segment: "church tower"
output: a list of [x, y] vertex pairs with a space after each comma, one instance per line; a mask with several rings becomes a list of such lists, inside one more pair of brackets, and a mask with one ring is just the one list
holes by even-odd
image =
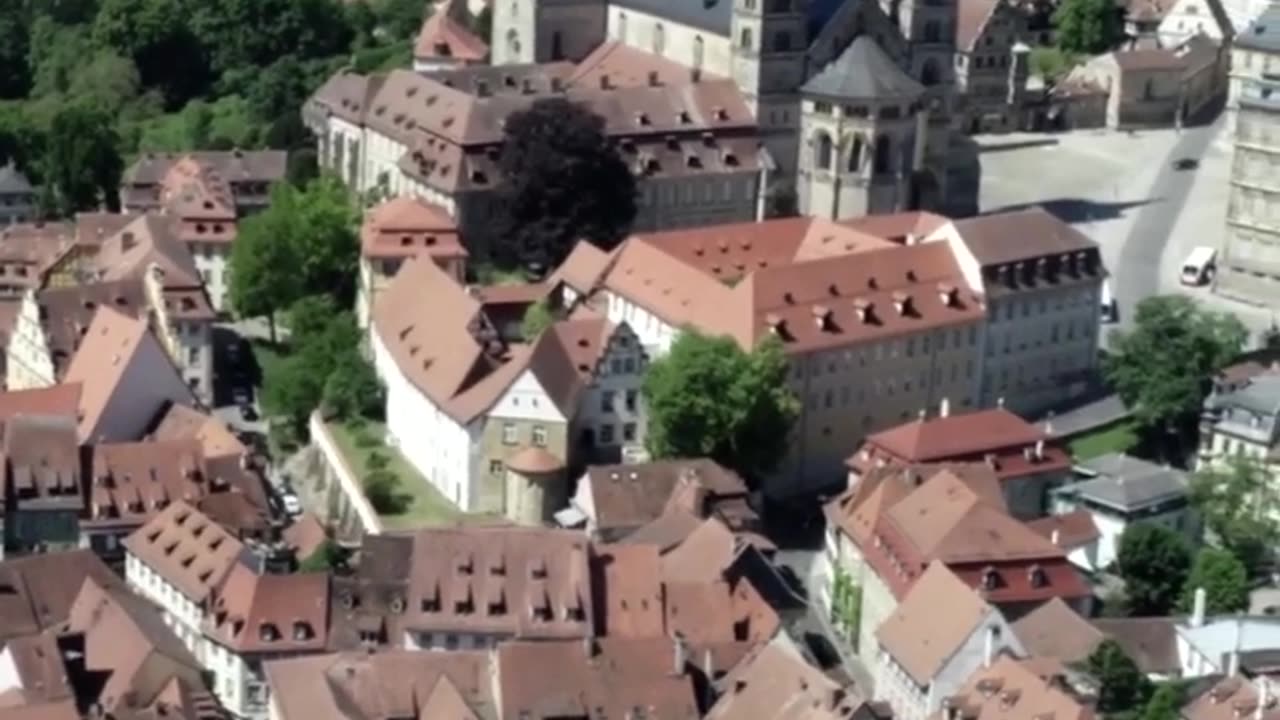
[[927, 112], [924, 107], [925, 88], [901, 69], [870, 36], [858, 36], [841, 55], [803, 86], [797, 181], [798, 204], [802, 214], [835, 220], [915, 209], [925, 201], [917, 195], [915, 183], [925, 159]]
[[[957, 29], [958, 0], [890, 0], [890, 4], [886, 11], [896, 23], [911, 49], [910, 74], [928, 88], [951, 89], [954, 85], [955, 40]], [[938, 91], [931, 91], [934, 96]]]
[[805, 56], [809, 41], [807, 8], [809, 0], [734, 0], [730, 28], [732, 76], [755, 114], [767, 146], [783, 175], [794, 173], [796, 146], [794, 136], [799, 124], [799, 104], [798, 89], [805, 79]]
[[605, 40], [607, 6], [605, 0], [494, 0], [490, 44], [491, 63], [496, 65], [542, 63], [557, 61], [579, 61]]

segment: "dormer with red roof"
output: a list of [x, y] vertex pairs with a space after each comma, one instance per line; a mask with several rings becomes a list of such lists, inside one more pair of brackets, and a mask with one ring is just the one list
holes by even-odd
[[1046, 430], [1030, 423], [1004, 408], [997, 408], [953, 415], [946, 410], [945, 400], [943, 414], [932, 418], [920, 418], [868, 436], [859, 450], [847, 460], [851, 485], [874, 468], [930, 463], [981, 463], [987, 465], [999, 479], [1005, 501], [1012, 515], [1026, 521], [1040, 517], [1047, 513], [1048, 491], [1070, 479], [1071, 461], [1067, 450], [1051, 438]]

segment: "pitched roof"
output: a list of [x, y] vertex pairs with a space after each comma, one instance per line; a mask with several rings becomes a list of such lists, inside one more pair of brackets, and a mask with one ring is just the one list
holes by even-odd
[[[682, 482], [692, 483], [702, 488], [712, 497], [741, 496], [748, 492], [744, 481], [735, 473], [706, 458], [685, 460], [665, 460], [629, 465], [597, 465], [588, 467], [584, 480], [590, 494], [597, 527], [602, 531], [637, 528], [655, 519], [663, 513], [671, 497]], [[699, 516], [701, 507], [690, 511]]]
[[88, 462], [92, 473], [88, 495], [90, 510], [84, 522], [126, 526], [143, 523], [168, 506], [181, 500], [193, 502], [207, 494], [228, 489], [229, 479], [210, 472], [198, 442], [191, 440], [176, 440], [129, 443], [101, 443], [91, 448]]
[[663, 634], [664, 626], [663, 593], [659, 547], [647, 544], [616, 544], [612, 545], [597, 545], [594, 549], [592, 564], [595, 571], [594, 578], [601, 584], [596, 593], [602, 600], [599, 606], [602, 616], [596, 619], [601, 626], [600, 634], [611, 637], [655, 637]]
[[[27, 705], [54, 702], [74, 698], [74, 691], [59, 647], [57, 634], [51, 630], [9, 639], [0, 650], [0, 657], [6, 654], [11, 662], [9, 669], [13, 674], [6, 678], [11, 683], [16, 679], [16, 687], [10, 683], [8, 689], [15, 689], [21, 697], [19, 702]], [[8, 704], [2, 699], [4, 694], [0, 691], [0, 708]]]
[[724, 691], [707, 713], [706, 720], [836, 720], [853, 717], [854, 712], [866, 702], [850, 688], [842, 687], [804, 659], [798, 649], [785, 633], [780, 633], [770, 642], [763, 645], [749, 655], [721, 681]]
[[178, 153], [145, 153], [125, 172], [124, 185], [149, 185], [161, 182], [174, 164], [185, 159], [190, 159], [201, 165], [212, 169], [225, 178], [235, 181], [260, 182], [273, 182], [285, 179], [287, 167], [287, 152], [279, 150], [233, 150], [229, 151], [205, 151]]
[[0, 458], [0, 464], [7, 476], [10, 501], [16, 509], [81, 511], [84, 507], [81, 483], [81, 462], [74, 415], [21, 415], [7, 419], [0, 428], [3, 434]]
[[587, 240], [576, 243], [564, 261], [556, 269], [548, 280], [548, 284], [553, 285], [558, 281], [562, 281], [580, 294], [588, 294], [595, 289], [607, 269], [612, 256]]
[[963, 242], [982, 265], [993, 265], [1037, 258], [1048, 255], [1098, 250], [1097, 243], [1073, 227], [1037, 205], [1026, 209], [1002, 212], [951, 221]]
[[[600, 87], [602, 83], [608, 83], [610, 87], [622, 88], [648, 84], [654, 81], [661, 84], [688, 84], [692, 75], [689, 67], [661, 56], [631, 46], [617, 40], [607, 40], [601, 43], [576, 65], [567, 80], [568, 84], [584, 87]], [[715, 77], [704, 72], [703, 78]]]
[[573, 531], [507, 526], [438, 528], [419, 531], [414, 535], [405, 608], [400, 622], [407, 628], [425, 632], [489, 632], [527, 638], [586, 637], [593, 628], [591, 581], [586, 543], [581, 534]]
[[271, 688], [273, 703], [279, 706], [281, 717], [322, 719], [339, 717], [378, 718], [404, 717], [469, 719], [475, 716], [494, 718], [496, 711], [487, 653], [475, 651], [424, 652], [394, 649], [374, 653], [366, 651], [293, 657], [264, 662], [264, 674]]
[[90, 577], [103, 586], [121, 585], [122, 581], [90, 549], [39, 554], [0, 560], [0, 641], [41, 631], [65, 622], [85, 578]]
[[1258, 17], [1249, 24], [1248, 28], [1237, 34], [1233, 39], [1233, 44], [1240, 47], [1269, 52], [1275, 52], [1280, 51], [1280, 6], [1269, 4]]
[[296, 551], [296, 556], [301, 560], [309, 557], [323, 546], [328, 539], [328, 533], [325, 526], [316, 515], [310, 512], [304, 512], [291, 523], [283, 532], [283, 540]]
[[56, 373], [60, 374], [64, 372], [86, 334], [99, 306], [112, 307], [127, 316], [136, 318], [145, 317], [148, 309], [142, 278], [138, 276], [116, 281], [81, 284], [49, 288], [38, 292], [36, 298], [40, 309], [42, 324]]
[[487, 43], [452, 17], [452, 0], [447, 0], [433, 7], [430, 15], [424, 22], [415, 42], [414, 57], [420, 59], [434, 58], [438, 57], [477, 62], [484, 60], [488, 55], [489, 49]]
[[1033, 656], [1056, 658], [1066, 664], [1072, 664], [1085, 660], [1088, 656], [1104, 638], [1103, 634], [1063, 601], [1055, 597], [1013, 622], [1013, 630], [1027, 651]]
[[500, 700], [500, 717], [573, 717], [584, 716], [621, 717], [640, 706], [652, 717], [675, 720], [699, 718], [691, 676], [673, 671], [673, 659], [676, 655], [674, 640], [667, 638], [634, 639], [602, 638], [591, 642], [575, 641], [509, 641], [499, 645], [496, 652], [497, 684]]
[[236, 562], [210, 596], [211, 615], [206, 620], [205, 635], [236, 653], [272, 653], [320, 651], [327, 647], [329, 574], [325, 573], [257, 574], [245, 564]]
[[361, 228], [361, 250], [364, 257], [401, 258], [423, 254], [437, 258], [452, 258], [467, 257], [467, 252], [459, 242], [457, 224], [444, 208], [407, 196], [400, 196], [381, 203], [366, 212]]
[[886, 450], [904, 461], [915, 463], [953, 460], [1015, 446], [1022, 448], [1048, 438], [1042, 430], [1002, 407], [978, 411], [911, 421], [868, 436], [866, 443]]
[[159, 421], [151, 434], [152, 439], [159, 441], [180, 440], [194, 440], [198, 441], [206, 458], [234, 457], [238, 458], [246, 453], [247, 449], [225, 422], [212, 415], [204, 413], [192, 407], [176, 403], [170, 403], [161, 413]]
[[1091, 513], [1086, 509], [1079, 509], [1072, 512], [1040, 518], [1027, 523], [1029, 528], [1060, 547], [1070, 551], [1100, 539], [1100, 532]]
[[1093, 625], [1109, 638], [1116, 642], [1144, 673], [1170, 674], [1178, 671], [1181, 666], [1176, 629], [1177, 617], [1151, 617], [1147, 618], [1097, 618], [1092, 621]]
[[162, 510], [126, 538], [123, 544], [129, 552], [194, 603], [201, 604], [219, 584], [237, 561], [244, 546], [232, 533], [187, 503], [179, 500]]
[[1068, 693], [1061, 677], [1042, 677], [1029, 662], [1002, 655], [987, 666], [978, 668], [955, 694], [946, 699], [950, 707], [963, 708], [964, 717], [976, 720], [1039, 720], [1049, 717], [1059, 720], [1093, 720], [1095, 713], [1092, 707]]
[[831, 62], [801, 88], [801, 93], [845, 100], [864, 100], [894, 98], [913, 99], [925, 92], [923, 86], [899, 67], [870, 35], [863, 34], [856, 37], [837, 59]]
[[201, 287], [203, 283], [188, 246], [178, 238], [179, 220], [173, 216], [146, 214], [131, 222], [114, 235], [105, 239], [92, 261], [102, 280], [109, 282], [140, 277], [154, 265], [163, 272], [164, 286]]
[[979, 39], [989, 20], [1001, 4], [1003, 0], [960, 0], [957, 7], [956, 48], [963, 51], [971, 51], [974, 45]]
[[1184, 69], [1187, 64], [1186, 58], [1169, 48], [1148, 48], [1144, 49], [1118, 50], [1112, 53], [1115, 63], [1123, 72], [1169, 71], [1178, 71]]
[[681, 543], [663, 553], [661, 560], [663, 580], [669, 583], [691, 583], [704, 582], [720, 577], [732, 563], [741, 547], [739, 540], [721, 521], [714, 517], [705, 519]]
[[1057, 492], [1069, 497], [1086, 498], [1094, 502], [1104, 504], [1123, 512], [1133, 511], [1173, 499], [1185, 497], [1190, 493], [1190, 488], [1186, 473], [1169, 467], [1164, 467], [1120, 453], [1111, 453], [1079, 463], [1079, 467], [1090, 473], [1096, 473], [1096, 477], [1059, 488]]
[[25, 175], [10, 161], [0, 168], [0, 194], [34, 194], [34, 189]]
[[839, 224], [879, 238], [902, 244], [922, 239], [950, 221], [947, 217], [926, 211], [907, 211], [896, 213], [869, 215], [858, 218], [842, 220]]
[[1256, 720], [1280, 720], [1280, 709], [1274, 696], [1269, 694], [1265, 707], [1258, 707], [1262, 699], [1258, 684], [1271, 682], [1270, 678], [1262, 676], [1252, 682], [1243, 675], [1219, 678], [1212, 687], [1196, 696], [1180, 710], [1180, 717], [1186, 720], [1230, 720], [1246, 717]]
[[[939, 562], [933, 562], [876, 633], [880, 645], [908, 674], [919, 685], [929, 685], [945, 664], [982, 623], [995, 612], [980, 595]], [[939, 603], [937, 598], [947, 598], [947, 602]]]

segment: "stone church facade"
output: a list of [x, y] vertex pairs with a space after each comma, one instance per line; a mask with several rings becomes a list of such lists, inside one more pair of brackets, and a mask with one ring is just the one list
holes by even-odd
[[[780, 179], [792, 184], [801, 205], [818, 195], [824, 199], [808, 208], [812, 214], [851, 217], [864, 213], [924, 208], [957, 215], [977, 212], [978, 156], [954, 120], [956, 3], [931, 0], [542, 0], [494, 0], [491, 45], [494, 65], [579, 60], [605, 41], [615, 41], [688, 67], [693, 81], [703, 74], [732, 78], [752, 108]], [[850, 117], [873, 106], [899, 107], [903, 117], [884, 119], [880, 126], [899, 143], [892, 149], [896, 158], [903, 159], [901, 142], [910, 142], [909, 160], [892, 163], [894, 178], [867, 175], [867, 183], [848, 182], [842, 190], [832, 190], [830, 172], [818, 177], [813, 159], [830, 133], [828, 120], [846, 109]], [[842, 99], [805, 93], [806, 84], [824, 73], [830, 86], [834, 75], [869, 73], [871, 69], [857, 66], [857, 60], [874, 55], [864, 50], [843, 58], [859, 36], [874, 41], [876, 57], [883, 56], [921, 87], [909, 97]], [[853, 122], [867, 131], [867, 143], [880, 142], [874, 123]], [[829, 105], [833, 113], [825, 119], [818, 110]], [[850, 196], [847, 202], [832, 202], [836, 196]], [[865, 186], [868, 192], [850, 191]]]

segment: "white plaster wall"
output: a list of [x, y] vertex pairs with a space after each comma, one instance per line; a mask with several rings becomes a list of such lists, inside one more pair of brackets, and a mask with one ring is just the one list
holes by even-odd
[[645, 309], [612, 291], [606, 291], [608, 319], [616, 324], [627, 323], [648, 351], [655, 356], [666, 355], [679, 330]]
[[22, 689], [22, 683], [16, 665], [12, 656], [11, 649], [5, 648], [0, 654], [0, 692], [4, 692], [11, 689]]
[[39, 309], [32, 292], [26, 292], [23, 297], [6, 352], [6, 387], [10, 390], [32, 389], [52, 386], [55, 382], [55, 374], [48, 343], [40, 322]]
[[[646, 414], [641, 390], [647, 359], [638, 337], [626, 324], [621, 324], [610, 340], [610, 344], [597, 367], [591, 383], [579, 403], [576, 425], [578, 429], [591, 429], [597, 446], [603, 446], [602, 428], [607, 425], [612, 427], [613, 441], [609, 446], [643, 444], [646, 430]], [[612, 411], [604, 411], [604, 393], [612, 393]], [[624, 430], [629, 424], [635, 427], [635, 436], [630, 439], [624, 438]], [[627, 393], [632, 393], [635, 399], [634, 410], [627, 410]]]
[[229, 289], [229, 261], [231, 249], [231, 243], [201, 243], [191, 242], [188, 246], [199, 274], [204, 283], [211, 304], [216, 311], [230, 310], [228, 295]]
[[471, 449], [479, 440], [479, 427], [475, 424], [470, 428], [462, 426], [442, 411], [423, 393], [406, 378], [382, 342], [375, 328], [370, 333], [373, 347], [375, 368], [386, 387], [386, 417], [388, 433], [406, 459], [443, 494], [452, 500], [464, 511], [473, 511], [479, 499], [478, 478], [472, 473]]
[[[607, 19], [607, 29], [608, 37], [640, 50], [657, 54], [691, 69], [695, 67], [695, 46], [699, 37], [702, 42], [702, 70], [727, 78], [731, 75], [731, 45], [729, 37], [712, 33], [699, 28], [675, 23], [657, 16], [628, 8], [611, 7]], [[658, 24], [662, 24], [662, 53], [656, 53], [654, 42], [655, 29]]]
[[555, 423], [565, 423], [566, 419], [556, 406], [532, 371], [526, 369], [517, 378], [506, 392], [502, 395], [489, 412], [490, 417], [497, 420], [525, 420]]

